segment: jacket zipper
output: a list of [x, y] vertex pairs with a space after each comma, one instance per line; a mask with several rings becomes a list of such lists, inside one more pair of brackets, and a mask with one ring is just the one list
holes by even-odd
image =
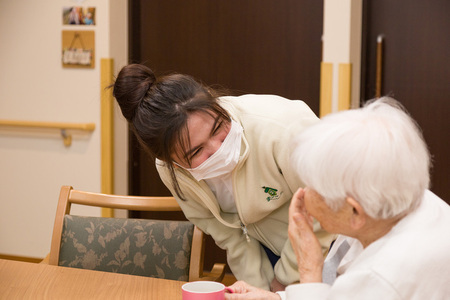
[[250, 242], [250, 237], [249, 237], [247, 228], [241, 221], [241, 228], [245, 236], [248, 243]]
[[[246, 238], [246, 240], [249, 244], [250, 240], [250, 236], [249, 236], [247, 227], [243, 224], [241, 216], [239, 212], [239, 209], [236, 204], [236, 206], [238, 209], [237, 214], [238, 214], [240, 221], [240, 226]], [[233, 170], [232, 177], [233, 195], [235, 198], [236, 200], [236, 197], [234, 193], [235, 188], [234, 190], [235, 185], [234, 182], [234, 178], [233, 174], [234, 172]], [[205, 193], [202, 189], [199, 190]], [[208, 206], [207, 204], [203, 202], [206, 206]], [[237, 168], [241, 162], [239, 162]], [[209, 198], [205, 195], [206, 197], [204, 198]], [[184, 176], [187, 176], [185, 173]], [[190, 182], [188, 181], [187, 181], [188, 183]], [[199, 198], [202, 199], [202, 197]], [[231, 225], [230, 223], [229, 225]]]
[[[236, 173], [235, 173], [238, 168], [240, 168], [243, 163], [243, 162], [241, 159], [238, 164], [235, 169], [235, 170], [232, 171], [232, 176], [231, 174], [232, 179], [233, 197], [234, 197], [238, 215], [240, 220], [240, 224], [242, 231], [246, 238], [247, 243], [250, 243], [250, 237], [248, 233], [248, 230], [246, 226], [242, 221], [242, 216], [241, 218], [240, 210], [236, 201], [237, 197], [235, 192], [236, 188], [235, 179]], [[248, 148], [248, 143], [247, 145], [245, 138], [244, 140], [246, 145]]]

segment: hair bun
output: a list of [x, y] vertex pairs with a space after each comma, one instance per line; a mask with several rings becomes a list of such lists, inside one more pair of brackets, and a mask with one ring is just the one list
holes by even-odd
[[131, 64], [122, 68], [118, 75], [113, 87], [113, 95], [117, 100], [121, 109], [122, 113], [127, 120], [131, 121], [135, 115], [136, 111], [140, 104], [144, 99], [150, 89], [155, 82], [156, 78], [152, 70], [144, 65], [136, 64]]

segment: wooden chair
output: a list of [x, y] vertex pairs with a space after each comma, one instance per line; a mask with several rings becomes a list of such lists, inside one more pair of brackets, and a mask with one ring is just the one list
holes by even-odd
[[[74, 216], [70, 214], [71, 204], [75, 204], [108, 208], [142, 211], [182, 211], [173, 197], [152, 197], [111, 195], [74, 190], [71, 186], [63, 186], [60, 192], [49, 256], [43, 261], [52, 265], [56, 265], [106, 271], [186, 281], [206, 280], [219, 281], [223, 279], [225, 271], [225, 264], [215, 264], [209, 274], [203, 275], [204, 242], [205, 236], [201, 230], [188, 221], [169, 221], [138, 219], [128, 219]], [[169, 275], [174, 269], [181, 270], [181, 274]], [[132, 255], [132, 248], [137, 251]]]

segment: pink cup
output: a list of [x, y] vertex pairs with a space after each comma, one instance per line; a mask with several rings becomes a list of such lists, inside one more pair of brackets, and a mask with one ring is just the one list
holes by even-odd
[[225, 296], [225, 291], [228, 290], [222, 283], [211, 281], [197, 281], [193, 282], [185, 283], [182, 287], [182, 300], [224, 300]]

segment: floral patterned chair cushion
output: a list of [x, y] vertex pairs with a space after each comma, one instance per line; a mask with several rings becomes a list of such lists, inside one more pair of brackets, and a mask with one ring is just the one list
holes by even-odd
[[59, 265], [69, 267], [154, 277], [177, 280], [188, 281], [190, 255], [194, 225], [187, 221], [169, 221], [91, 217], [84, 217], [72, 215], [66, 215], [64, 220], [59, 261]]

